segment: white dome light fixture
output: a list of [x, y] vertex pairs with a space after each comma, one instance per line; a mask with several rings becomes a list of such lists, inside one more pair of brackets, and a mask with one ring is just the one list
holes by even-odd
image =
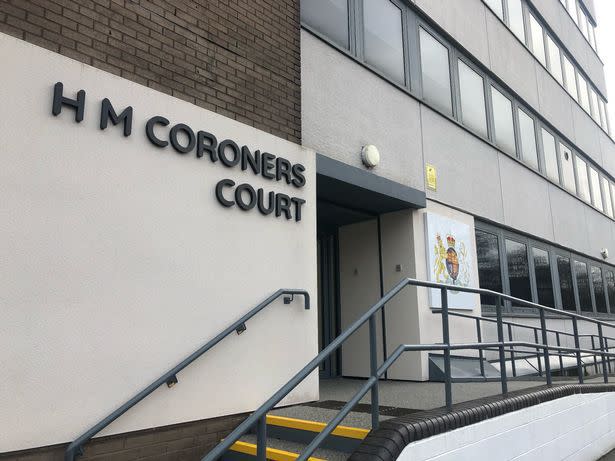
[[380, 160], [380, 154], [376, 146], [370, 144], [366, 144], [368, 145], [363, 146], [361, 152], [361, 156], [363, 164], [368, 168], [374, 168], [379, 164]]

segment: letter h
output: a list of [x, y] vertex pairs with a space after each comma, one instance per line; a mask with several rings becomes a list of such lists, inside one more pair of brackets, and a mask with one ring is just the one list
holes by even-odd
[[54, 87], [54, 94], [53, 99], [52, 114], [55, 116], [60, 115], [63, 105], [75, 108], [76, 111], [75, 116], [75, 122], [81, 122], [84, 117], [85, 98], [86, 92], [82, 89], [77, 92], [77, 99], [71, 99], [63, 96], [63, 85], [61, 82], [57, 82]]

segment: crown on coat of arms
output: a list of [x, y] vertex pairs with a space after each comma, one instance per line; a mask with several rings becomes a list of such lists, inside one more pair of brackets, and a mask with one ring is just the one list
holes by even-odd
[[448, 235], [447, 238], [447, 243], [449, 247], [455, 247], [456, 240], [455, 239], [452, 235]]

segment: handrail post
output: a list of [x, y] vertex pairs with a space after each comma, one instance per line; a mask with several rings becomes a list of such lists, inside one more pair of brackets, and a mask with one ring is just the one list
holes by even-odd
[[[608, 340], [607, 337], [604, 337], [605, 352], [608, 354], [609, 352]], [[611, 363], [610, 356], [607, 356], [607, 361], [609, 375], [611, 372]]]
[[[594, 354], [593, 356], [594, 362], [594, 370], [596, 374], [598, 374], [597, 355]], [[595, 339], [595, 335], [592, 334], [591, 336], [592, 350], [596, 351]]]
[[257, 451], [256, 456], [257, 460], [262, 461], [266, 461], [266, 450], [267, 430], [266, 415], [264, 415], [258, 420], [257, 427]]
[[450, 351], [449, 312], [448, 311], [448, 292], [447, 288], [441, 288], [441, 304], [442, 308], [441, 313], [443, 338], [443, 342], [446, 347], [444, 350], [445, 385], [445, 396], [446, 406], [448, 411], [452, 411], [452, 379], [451, 374]]
[[583, 385], [584, 379], [584, 373], [581, 358], [580, 345], [580, 341], [578, 331], [577, 317], [573, 317], [572, 319], [574, 339], [576, 351], [577, 367], [577, 371], [579, 379], [579, 383]]
[[499, 348], [499, 354], [500, 372], [501, 380], [502, 394], [507, 394], [508, 389], [507, 382], [506, 362], [505, 358], [504, 337], [503, 329], [502, 310], [502, 300], [500, 296], [497, 296], [496, 301], [497, 332], [498, 342], [500, 343]]
[[607, 370], [606, 357], [604, 353], [604, 340], [603, 333], [602, 324], [598, 323], [597, 326], [598, 326], [599, 342], [601, 354], [602, 362], [603, 375], [604, 383], [608, 383], [608, 374]]
[[378, 367], [377, 362], [377, 347], [376, 324], [375, 314], [369, 318], [369, 333], [370, 355], [370, 375], [376, 378], [376, 382], [371, 389], [371, 418], [372, 430], [377, 430], [379, 427], [379, 401], [378, 376], [377, 371]]
[[[484, 354], [483, 349], [480, 348], [478, 349], [479, 353], [479, 363], [481, 376], [485, 377], [484, 362]], [[478, 317], [476, 320], [477, 339], [477, 343], [482, 343], [482, 336], [480, 319]]]
[[545, 346], [543, 350], [544, 355], [545, 367], [547, 385], [550, 386], [552, 385], [552, 380], [549, 354], [547, 333], [546, 326], [545, 310], [539, 308], [540, 315], [540, 319], [543, 345]]
[[[516, 377], [516, 367], [514, 355], [514, 346], [510, 345], [510, 355], [511, 359], [512, 373], [513, 377]], [[508, 337], [510, 342], [514, 341], [513, 340], [512, 331], [512, 326], [510, 323], [507, 325], [508, 333]]]
[[[538, 368], [539, 376], [542, 377], [542, 370], [541, 355], [540, 348], [538, 347], [536, 348], [537, 364]], [[533, 327], [535, 343], [537, 345], [539, 344], [538, 339], [538, 329]]]
[[[561, 350], [558, 349], [559, 362], [560, 368], [560, 373], [563, 374], [563, 359]], [[556, 345], [561, 348], [560, 335], [559, 331], [556, 331]]]

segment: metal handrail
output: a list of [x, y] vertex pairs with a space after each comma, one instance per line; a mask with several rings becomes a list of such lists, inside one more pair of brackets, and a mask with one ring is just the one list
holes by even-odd
[[282, 295], [285, 295], [284, 304], [290, 304], [294, 298], [294, 294], [304, 296], [304, 309], [310, 309], [310, 297], [308, 291], [301, 289], [279, 289], [217, 335], [149, 385], [89, 429], [67, 446], [65, 453], [64, 461], [72, 461], [78, 456], [83, 455], [83, 445], [98, 433], [146, 397], [163, 384], [171, 387], [178, 382], [177, 374], [204, 354], [233, 332], [240, 334], [246, 330], [246, 322]]
[[[257, 459], [264, 461], [266, 456], [266, 414], [322, 363], [330, 355], [340, 347], [352, 334], [369, 321], [370, 363], [370, 377], [357, 393], [312, 441], [297, 458], [298, 461], [305, 461], [317, 448], [367, 392], [371, 390], [372, 429], [377, 429], [379, 424], [378, 379], [405, 350], [444, 350], [445, 384], [445, 398], [447, 408], [452, 409], [452, 387], [450, 351], [454, 349], [472, 349], [499, 348], [502, 394], [508, 394], [505, 360], [506, 347], [510, 347], [509, 352], [517, 346], [543, 350], [548, 385], [552, 384], [549, 360], [549, 349], [576, 353], [579, 381], [583, 383], [581, 353], [595, 354], [596, 350], [581, 349], [579, 344], [578, 319], [597, 325], [604, 379], [608, 383], [608, 378], [605, 360], [606, 356], [615, 357], [615, 353], [605, 351], [602, 330], [603, 326], [614, 328], [613, 324], [578, 314], [559, 310], [504, 294], [485, 289], [454, 286], [441, 283], [404, 278], [355, 321], [237, 427], [211, 451], [203, 457], [201, 461], [215, 461], [220, 457], [241, 437], [253, 428], [257, 428]], [[443, 339], [443, 344], [431, 345], [401, 345], [387, 358], [382, 366], [377, 367], [376, 326], [375, 314], [405, 287], [410, 286], [440, 289]], [[493, 343], [473, 343], [454, 345], [450, 344], [449, 323], [448, 291], [464, 292], [494, 296], [497, 300], [496, 309], [498, 342]], [[540, 328], [542, 335], [542, 344], [537, 343], [504, 341], [502, 310], [502, 301], [509, 301], [537, 309], [540, 315]], [[572, 319], [575, 342], [575, 348], [548, 345], [546, 326], [546, 316], [548, 312], [566, 316]]]

